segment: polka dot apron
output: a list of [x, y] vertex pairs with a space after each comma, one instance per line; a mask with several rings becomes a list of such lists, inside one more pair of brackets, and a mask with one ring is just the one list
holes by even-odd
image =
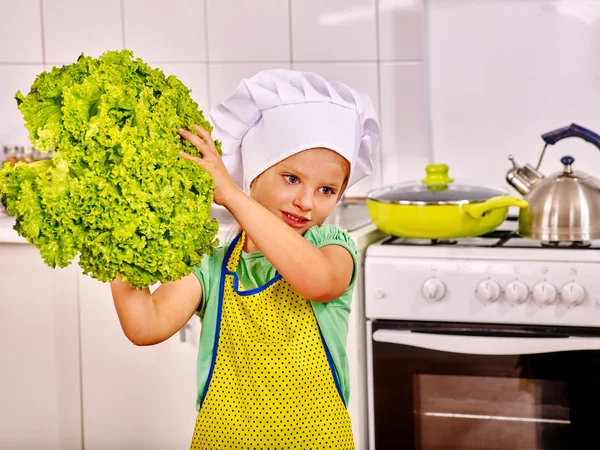
[[244, 241], [243, 232], [231, 244], [224, 259], [217, 325], [213, 358], [203, 395], [191, 445], [191, 449], [292, 449], [296, 448], [321, 449], [354, 449], [350, 419], [343, 401], [331, 359], [309, 302], [294, 291], [279, 274], [260, 288], [244, 291], [235, 272], [237, 268]]

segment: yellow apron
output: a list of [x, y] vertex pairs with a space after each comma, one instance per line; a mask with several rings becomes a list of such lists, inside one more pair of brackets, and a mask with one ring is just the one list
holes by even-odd
[[331, 358], [322, 337], [310, 303], [293, 290], [279, 274], [263, 286], [252, 290], [244, 291], [235, 274], [244, 242], [243, 232], [231, 244], [224, 259], [219, 309], [213, 358], [203, 395], [191, 445], [191, 449], [285, 449], [298, 448], [321, 449], [354, 449], [350, 419], [343, 401]]

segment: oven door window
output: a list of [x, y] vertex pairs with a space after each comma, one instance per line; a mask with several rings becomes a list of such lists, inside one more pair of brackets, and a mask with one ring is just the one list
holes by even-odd
[[414, 425], [416, 448], [427, 450], [454, 448], [459, 449], [516, 449], [569, 448], [570, 403], [569, 384], [563, 381], [483, 376], [454, 376], [419, 374], [413, 376]]
[[[596, 443], [600, 419], [600, 351], [592, 350], [551, 352], [534, 354], [510, 355], [464, 354], [373, 340], [373, 379], [374, 439], [377, 449], [462, 450], [528, 450], [589, 449], [591, 441]], [[444, 334], [435, 337], [444, 340]]]

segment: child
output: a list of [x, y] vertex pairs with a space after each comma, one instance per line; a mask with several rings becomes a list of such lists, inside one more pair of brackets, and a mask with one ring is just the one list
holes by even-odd
[[379, 128], [370, 99], [341, 83], [329, 82], [314, 74], [283, 70], [267, 70], [241, 82], [236, 90], [208, 114], [216, 137], [223, 142], [223, 159], [217, 152], [209, 132], [195, 125], [196, 134], [180, 129], [180, 135], [199, 149], [202, 159], [182, 152], [180, 156], [210, 171], [215, 181], [215, 203], [228, 208], [242, 229], [233, 241], [205, 257], [196, 272], [178, 281], [163, 284], [154, 292], [134, 289], [118, 278], [111, 283], [114, 302], [125, 335], [137, 345], [157, 344], [175, 334], [196, 312], [202, 321], [198, 366], [197, 420], [191, 447], [202, 449], [258, 448], [265, 449], [314, 448], [354, 449], [350, 420], [346, 408], [349, 393], [347, 360], [345, 346], [351, 297], [358, 265], [355, 244], [346, 232], [324, 222], [346, 188], [371, 173], [371, 153], [379, 139]]

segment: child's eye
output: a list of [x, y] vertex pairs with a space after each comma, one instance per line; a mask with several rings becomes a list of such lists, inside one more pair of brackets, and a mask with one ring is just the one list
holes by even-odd
[[322, 193], [326, 195], [330, 195], [335, 193], [334, 192], [332, 188], [328, 187], [322, 187], [321, 190]]
[[299, 181], [297, 176], [291, 175], [284, 175], [284, 177], [288, 183], [292, 184], [296, 184]]

